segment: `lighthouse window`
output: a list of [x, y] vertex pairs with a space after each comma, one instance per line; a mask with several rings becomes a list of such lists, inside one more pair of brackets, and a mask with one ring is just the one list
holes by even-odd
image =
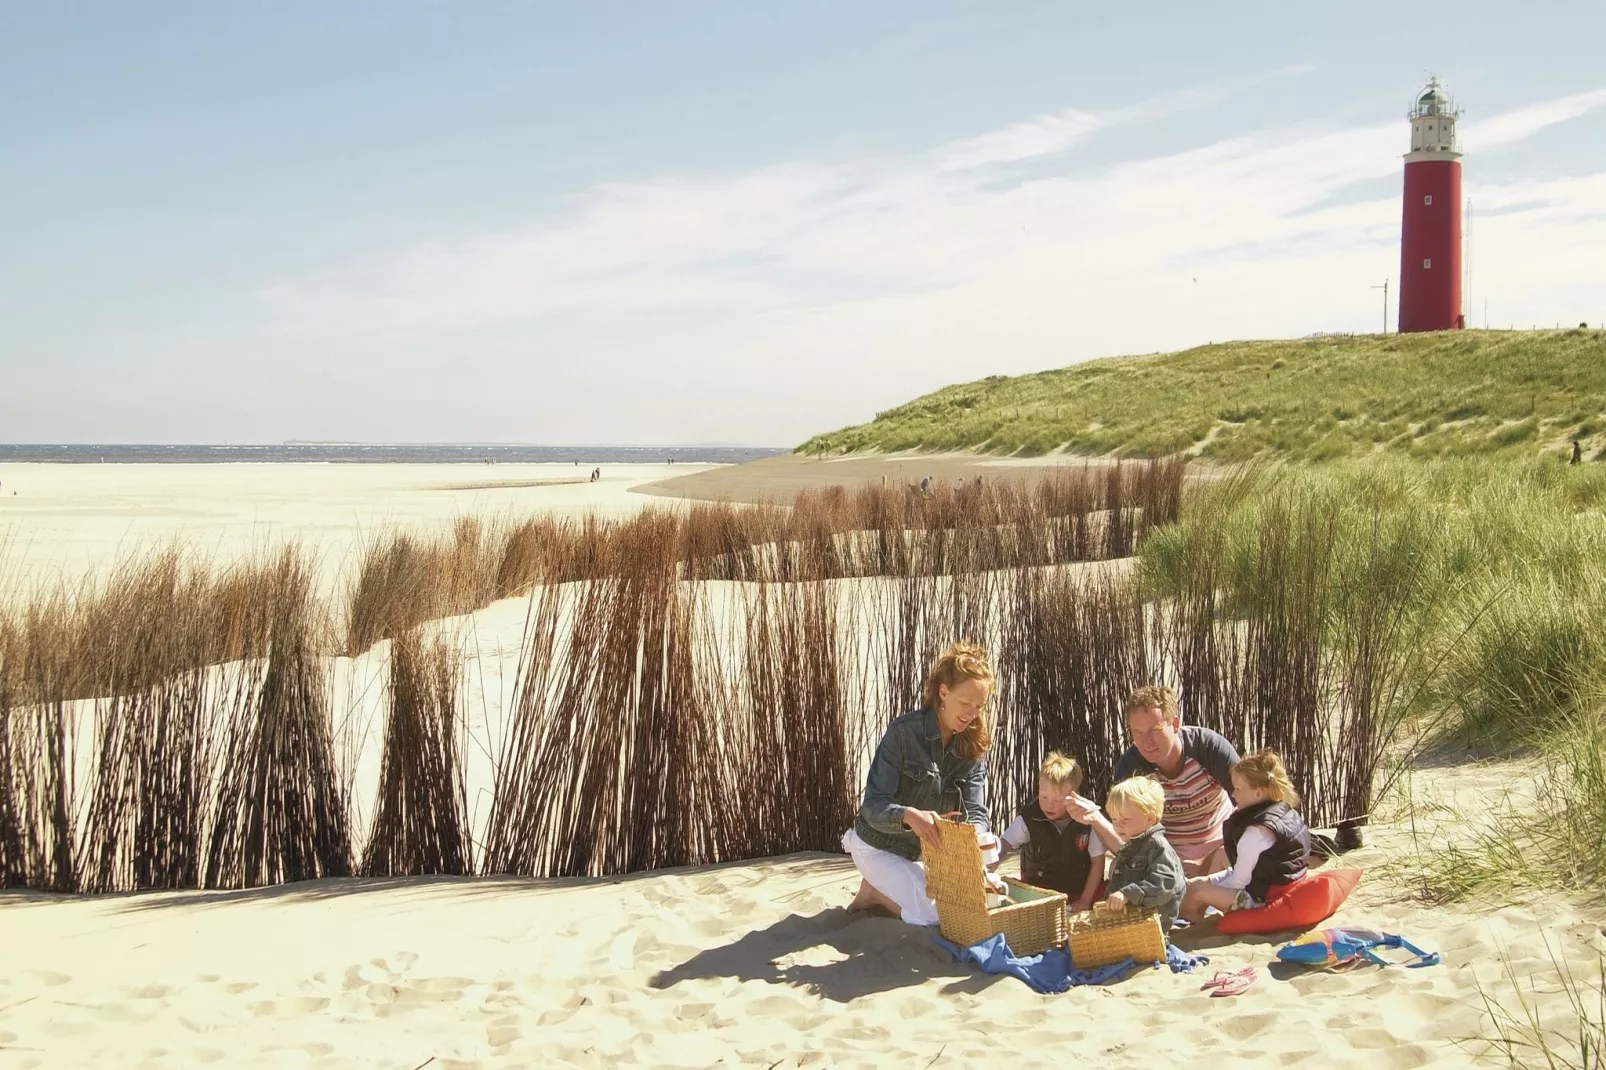
[[1423, 259], [1423, 269], [1431, 269], [1431, 258]]
[[1430, 194], [1424, 196], [1424, 205], [1432, 205], [1432, 195]]

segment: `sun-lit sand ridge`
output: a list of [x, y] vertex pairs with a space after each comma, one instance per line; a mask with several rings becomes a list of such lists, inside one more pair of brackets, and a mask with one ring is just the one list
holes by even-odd
[[[1600, 930], [1554, 901], [1491, 912], [1420, 910], [1382, 879], [1368, 879], [1336, 920], [1393, 930], [1445, 955], [1445, 965], [1420, 971], [1370, 968], [1344, 974], [1273, 970], [1242, 998], [1211, 1001], [1198, 991], [1199, 977], [1147, 970], [1118, 985], [1042, 998], [1012, 979], [985, 977], [951, 963], [924, 932], [885, 918], [851, 917], [840, 909], [857, 879], [843, 858], [802, 855], [607, 880], [365, 880], [322, 882], [245, 892], [169, 893], [70, 899], [16, 892], [0, 897], [0, 1066], [274, 1066], [819, 1065], [1059, 1065], [1078, 1056], [1117, 1065], [1165, 1062], [1187, 1066], [1227, 1056], [1246, 1065], [1464, 1066], [1472, 1054], [1454, 1041], [1482, 1031], [1479, 981], [1499, 994], [1503, 951], [1522, 977], [1549, 975], [1548, 938], [1559, 954], [1583, 963]], [[471, 655], [464, 687], [482, 695], [481, 724], [494, 723], [509, 695], [524, 614], [523, 600], [509, 600], [442, 627], [461, 637]], [[1452, 797], [1469, 813], [1505, 788], [1510, 769], [1466, 769], [1417, 778], [1411, 790]], [[334, 687], [371, 713], [384, 647], [336, 665]], [[371, 797], [375, 727], [359, 716], [344, 726], [342, 741], [355, 758], [356, 799]], [[1252, 941], [1207, 948], [1213, 969], [1268, 964], [1276, 942]], [[1345, 861], [1373, 867], [1406, 847], [1405, 827], [1373, 827], [1370, 846]], [[370, 522], [389, 507], [385, 491], [329, 507]], [[484, 756], [469, 759], [471, 814], [487, 776]], [[221, 516], [251, 515], [253, 505], [224, 499], [213, 506]], [[1557, 1015], [1566, 997], [1542, 984], [1539, 1001]]]

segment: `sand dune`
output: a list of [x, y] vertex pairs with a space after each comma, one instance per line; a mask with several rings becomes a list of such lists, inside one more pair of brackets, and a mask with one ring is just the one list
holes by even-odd
[[[247, 892], [183, 893], [63, 900], [32, 894], [0, 897], [0, 1067], [321, 1067], [710, 1066], [1050, 1066], [1086, 1058], [1104, 1065], [1204, 1065], [1224, 1058], [1243, 1066], [1459, 1067], [1471, 1064], [1474, 1047], [1456, 1043], [1483, 1030], [1479, 984], [1500, 991], [1502, 952], [1522, 978], [1552, 973], [1544, 938], [1573, 961], [1586, 961], [1600, 932], [1555, 902], [1485, 912], [1420, 910], [1377, 881], [1364, 884], [1337, 920], [1395, 930], [1446, 956], [1442, 967], [1321, 972], [1272, 965], [1272, 939], [1210, 947], [1211, 967], [1262, 966], [1261, 982], [1237, 999], [1211, 999], [1199, 990], [1200, 977], [1145, 969], [1116, 984], [1041, 997], [1014, 979], [987, 977], [950, 961], [924, 931], [887, 918], [848, 915], [842, 908], [856, 879], [845, 859], [800, 855], [703, 869], [667, 871], [612, 880], [337, 880]], [[1538, 1000], [1554, 1014], [1565, 997], [1542, 986]], [[1380, 861], [1385, 851], [1370, 846], [1352, 858]]]

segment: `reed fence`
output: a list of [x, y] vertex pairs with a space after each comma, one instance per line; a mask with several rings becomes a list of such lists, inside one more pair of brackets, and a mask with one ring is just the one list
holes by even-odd
[[[1159, 462], [1066, 473], [1033, 489], [984, 484], [920, 495], [901, 487], [801, 495], [789, 508], [701, 505], [680, 512], [650, 508], [629, 521], [537, 521], [501, 528], [464, 521], [441, 543], [398, 536], [376, 544], [362, 562], [342, 621], [313, 597], [305, 560], [295, 549], [257, 568], [214, 576], [171, 555], [120, 576], [106, 590], [56, 594], [0, 621], [0, 882], [63, 892], [253, 886], [325, 876], [498, 873], [544, 876], [600, 875], [811, 850], [833, 851], [853, 816], [868, 759], [886, 721], [917, 704], [926, 665], [955, 637], [987, 644], [999, 670], [989, 796], [1000, 819], [1035, 789], [1035, 768], [1049, 748], [1081, 757], [1092, 794], [1103, 794], [1124, 741], [1122, 700], [1135, 685], [1161, 679], [1180, 687], [1188, 720], [1220, 729], [1244, 746], [1282, 748], [1317, 825], [1366, 814], [1380, 759], [1398, 725], [1402, 635], [1388, 608], [1409, 575], [1349, 593], [1351, 611], [1336, 622], [1311, 601], [1336, 581], [1321, 560], [1322, 517], [1291, 514], [1263, 536], [1264, 595], [1249, 607], [1224, 605], [1204, 563], [1179, 598], [1147, 603], [1121, 558], [1180, 511], [1183, 465]], [[420, 625], [522, 591], [529, 599], [516, 679], [500, 725], [472, 727], [461, 650]], [[330, 661], [383, 643], [387, 678], [372, 821], [360, 835], [335, 733]], [[471, 812], [464, 754], [476, 746], [494, 755], [483, 822]]]

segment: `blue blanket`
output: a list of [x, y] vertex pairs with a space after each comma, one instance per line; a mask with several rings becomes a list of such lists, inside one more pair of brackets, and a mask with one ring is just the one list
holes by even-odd
[[[1057, 994], [1075, 986], [1103, 983], [1121, 978], [1137, 964], [1129, 957], [1121, 962], [1089, 970], [1076, 969], [1065, 949], [1052, 949], [1039, 955], [1018, 956], [1011, 950], [1002, 934], [995, 935], [968, 948], [962, 948], [934, 934], [933, 939], [958, 961], [973, 963], [989, 974], [1005, 974], [1016, 977], [1041, 994]], [[1173, 972], [1188, 972], [1210, 961], [1206, 956], [1189, 954], [1167, 943], [1167, 964]]]

